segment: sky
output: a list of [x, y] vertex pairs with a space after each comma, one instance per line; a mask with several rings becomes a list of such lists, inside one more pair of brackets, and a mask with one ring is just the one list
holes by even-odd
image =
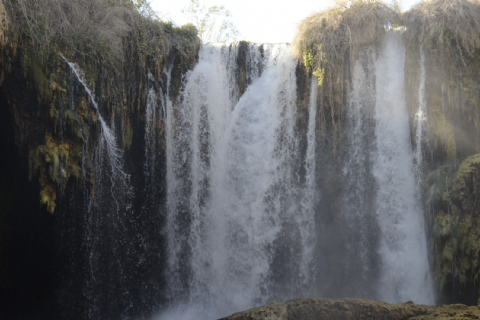
[[[220, 0], [200, 0], [200, 3], [208, 7], [216, 5], [224, 5], [226, 9], [232, 13], [232, 20], [241, 35], [237, 40], [245, 40], [257, 43], [291, 43], [294, 37], [297, 28], [300, 21], [314, 13], [327, 8], [332, 4], [332, 0]], [[178, 25], [182, 25], [188, 22], [180, 10], [187, 5], [191, 0], [150, 0], [152, 8], [156, 11], [165, 19], [171, 20]], [[402, 11], [406, 11], [420, 0], [401, 0], [401, 7]]]

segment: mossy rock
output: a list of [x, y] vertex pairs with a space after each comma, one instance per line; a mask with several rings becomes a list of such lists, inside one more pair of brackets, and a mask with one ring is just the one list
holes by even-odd
[[458, 167], [453, 178], [452, 191], [453, 192], [457, 193], [461, 192], [466, 188], [467, 184], [467, 179], [471, 178], [480, 168], [480, 154], [476, 154], [469, 157], [462, 161]]
[[355, 320], [353, 319], [388, 320], [401, 320], [414, 319], [418, 320], [443, 319], [478, 319], [480, 316], [480, 310], [477, 306], [471, 307], [461, 304], [434, 306], [417, 305], [412, 302], [393, 304], [368, 300], [358, 299], [335, 299], [315, 298], [301, 299], [298, 298], [284, 303], [273, 302], [261, 307], [252, 309], [242, 312], [236, 313], [220, 320], [312, 320], [321, 319], [323, 320], [336, 319]]
[[56, 198], [56, 192], [54, 187], [50, 185], [46, 185], [40, 192], [40, 203], [46, 205], [49, 212], [53, 214], [55, 209], [56, 203], [55, 204]]
[[75, 143], [59, 143], [48, 131], [45, 137], [45, 144], [39, 146], [30, 152], [30, 179], [32, 179], [33, 175], [37, 175], [41, 190], [40, 195], [40, 203], [46, 205], [49, 212], [53, 213], [55, 209], [56, 192], [57, 188], [64, 189], [69, 179], [74, 178], [78, 181], [82, 175], [82, 170], [80, 165], [81, 161], [81, 149], [79, 145]]
[[[478, 198], [480, 189], [480, 182], [478, 175], [480, 171], [480, 153], [466, 158], [460, 164], [447, 166], [439, 169], [430, 174], [426, 181], [429, 185], [427, 194], [435, 211], [435, 215], [432, 232], [435, 251], [434, 258], [434, 275], [438, 289], [448, 291], [453, 282], [457, 283], [463, 287], [475, 287], [478, 282], [480, 273], [479, 265], [480, 245], [480, 223]], [[477, 288], [474, 294], [478, 295]]]

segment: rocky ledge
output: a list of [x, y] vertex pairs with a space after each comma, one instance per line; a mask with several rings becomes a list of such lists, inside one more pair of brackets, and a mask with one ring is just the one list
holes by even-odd
[[418, 320], [441, 319], [480, 319], [480, 307], [459, 304], [436, 306], [417, 305], [412, 302], [408, 302], [399, 304], [392, 304], [368, 300], [356, 299], [333, 299], [319, 298], [301, 299], [297, 298], [284, 303], [272, 302], [264, 306], [233, 314], [220, 320], [331, 320], [346, 319], [377, 320], [401, 320], [413, 319]]

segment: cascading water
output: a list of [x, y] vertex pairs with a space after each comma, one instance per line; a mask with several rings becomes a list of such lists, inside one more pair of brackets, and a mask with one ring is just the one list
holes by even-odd
[[[66, 303], [61, 303], [62, 307], [70, 305], [70, 309], [82, 312], [77, 315], [85, 319], [109, 319], [115, 316], [111, 309], [115, 309], [116, 315], [127, 315], [133, 313], [132, 301], [140, 295], [129, 282], [129, 276], [136, 273], [140, 264], [138, 255], [140, 251], [137, 239], [132, 239], [131, 234], [139, 234], [131, 229], [141, 229], [132, 214], [132, 188], [130, 184], [130, 177], [125, 171], [123, 153], [117, 145], [115, 131], [108, 126], [100, 113], [99, 107], [94, 95], [85, 82], [82, 71], [77, 64], [69, 62], [62, 56], [63, 60], [67, 63], [75, 79], [83, 88], [87, 94], [90, 104], [95, 110], [100, 127], [100, 135], [91, 158], [86, 155], [89, 145], [85, 144], [82, 155], [82, 166], [90, 166], [95, 180], [91, 182], [93, 192], [87, 186], [85, 173], [82, 177], [82, 194], [76, 201], [83, 202], [76, 204], [73, 200], [65, 203], [64, 213], [65, 219], [75, 219], [72, 238], [82, 237], [81, 247], [76, 247], [74, 252], [61, 253], [69, 259], [75, 256], [76, 262], [64, 275], [67, 280], [58, 292], [60, 296], [59, 300], [68, 299]], [[70, 286], [81, 292], [82, 301], [68, 301]], [[85, 211], [77, 217], [73, 217], [68, 214], [77, 210], [76, 205]], [[131, 242], [136, 245], [134, 250]], [[121, 298], [117, 295], [121, 292]]]
[[[421, 140], [425, 96], [425, 58], [421, 50], [421, 73], [415, 145], [412, 149], [405, 97], [404, 77], [405, 47], [398, 32], [388, 32], [380, 47], [369, 46], [360, 48], [358, 59], [353, 66], [342, 131], [342, 149], [334, 157], [320, 155], [328, 148], [317, 142], [317, 132], [324, 137], [322, 115], [317, 112], [324, 102], [315, 77], [310, 78], [310, 93], [302, 85], [301, 70], [287, 45], [259, 45], [240, 43], [229, 45], [202, 45], [198, 64], [184, 76], [179, 96], [170, 95], [173, 64], [166, 68], [160, 82], [149, 72], [146, 88], [144, 125], [135, 127], [146, 148], [122, 153], [117, 146], [114, 126], [110, 129], [100, 114], [94, 95], [89, 89], [78, 66], [65, 60], [72, 71], [72, 103], [83, 98], [83, 89], [75, 93], [82, 86], [98, 116], [100, 137], [98, 145], [83, 147], [82, 167], [91, 166], [95, 178], [92, 195], [83, 176], [81, 201], [84, 209], [77, 237], [82, 238], [81, 246], [75, 254], [85, 261], [71, 266], [70, 285], [59, 291], [62, 296], [72, 285], [80, 290], [86, 306], [82, 317], [88, 319], [147, 316], [161, 308], [160, 319], [211, 319], [276, 300], [284, 300], [299, 296], [358, 297], [395, 302], [413, 301], [430, 304], [434, 302], [420, 200]], [[134, 190], [124, 169], [130, 153], [138, 152], [144, 160], [135, 177], [140, 187]], [[317, 190], [334, 189], [335, 203], [326, 216], [320, 207], [324, 198]], [[337, 180], [330, 184], [319, 174], [328, 161], [335, 163]], [[64, 213], [72, 210], [65, 204]]]
[[69, 62], [64, 56], [60, 54], [63, 60], [67, 63], [79, 82], [81, 83], [85, 90], [89, 98], [91, 104], [95, 109], [101, 126], [102, 138], [102, 142], [105, 142], [106, 146], [107, 153], [109, 158], [112, 169], [112, 174], [116, 174], [117, 172], [125, 177], [125, 173], [123, 172], [121, 160], [121, 150], [117, 146], [116, 142], [116, 138], [114, 132], [109, 128], [101, 115], [94, 95], [85, 83], [83, 79], [83, 73], [79, 66], [75, 63]]
[[418, 110], [415, 116], [416, 120], [416, 140], [414, 156], [415, 162], [415, 168], [417, 179], [417, 184], [420, 188], [419, 182], [421, 182], [422, 176], [422, 161], [423, 163], [422, 148], [423, 124], [426, 120], [426, 111], [425, 88], [426, 73], [425, 66], [425, 55], [423, 49], [423, 45], [420, 45], [420, 81], [418, 95], [418, 103], [419, 105]]
[[[166, 100], [167, 204], [167, 226], [164, 231], [168, 246], [167, 286], [171, 309], [160, 318], [213, 318], [270, 301], [321, 292], [326, 285], [336, 286], [335, 295], [371, 298], [392, 302], [413, 301], [432, 305], [434, 297], [428, 263], [422, 212], [415, 179], [414, 154], [410, 142], [404, 83], [405, 47], [398, 32], [388, 32], [379, 51], [372, 47], [363, 47], [354, 66], [346, 125], [343, 201], [340, 207], [346, 249], [343, 264], [322, 269], [323, 257], [315, 252], [316, 235], [315, 206], [320, 196], [316, 191], [316, 146], [317, 78], [312, 78], [306, 130], [300, 130], [297, 121], [300, 115], [297, 104], [296, 63], [285, 45], [248, 45], [244, 70], [239, 64], [239, 46], [205, 45], [201, 48], [199, 62], [193, 71], [187, 74], [178, 104], [174, 107], [170, 99]], [[328, 274], [321, 275], [322, 282], [316, 280], [319, 270], [341, 274], [343, 281], [327, 285]], [[306, 146], [302, 156], [301, 145]]]
[[427, 249], [423, 215], [417, 192], [413, 162], [413, 155], [409, 133], [408, 117], [405, 98], [404, 72], [405, 56], [405, 46], [400, 34], [392, 32], [387, 34], [383, 42], [381, 53], [377, 60], [376, 75], [376, 130], [375, 130], [377, 149], [374, 159], [374, 175], [378, 185], [378, 189], [376, 197], [376, 211], [381, 231], [380, 254], [382, 258], [382, 275], [380, 281], [380, 298], [385, 301], [398, 302], [406, 300], [413, 300], [418, 303], [433, 304], [434, 300], [433, 287], [429, 270]]
[[[286, 45], [266, 45], [260, 46], [249, 44], [245, 70], [237, 70], [238, 46], [205, 45], [201, 48], [199, 63], [187, 76], [180, 103], [174, 111], [170, 104], [167, 111], [168, 224], [167, 230], [169, 254], [168, 281], [170, 298], [184, 310], [186, 305], [191, 309], [183, 314], [175, 313], [176, 318], [202, 317], [213, 318], [266, 302], [273, 298], [285, 298], [300, 293], [312, 279], [312, 248], [315, 241], [313, 211], [315, 171], [315, 127], [316, 91], [312, 88], [307, 154], [304, 163], [299, 157], [300, 135], [296, 127], [296, 86], [295, 69], [297, 64]], [[239, 97], [242, 76], [249, 88]], [[300, 178], [301, 166], [306, 170], [304, 179]]]
[[[378, 225], [374, 209], [375, 189], [375, 182], [372, 172], [373, 168], [372, 155], [375, 145], [375, 94], [376, 90], [375, 81], [375, 68], [376, 60], [375, 49], [372, 45], [360, 50], [359, 57], [354, 66], [351, 92], [349, 98], [349, 109], [347, 115], [347, 129], [346, 142], [347, 158], [343, 171], [345, 178], [345, 188], [342, 198], [341, 211], [346, 221], [346, 227], [342, 232], [346, 234], [347, 250], [346, 270], [339, 268], [342, 274], [340, 277], [349, 279], [344, 290], [348, 291], [354, 297], [375, 297], [379, 271], [378, 266], [378, 252], [372, 249], [378, 247]], [[331, 286], [338, 286], [334, 282]]]
[[342, 211], [350, 225], [357, 243], [351, 244], [353, 250], [348, 252], [356, 255], [355, 259], [362, 262], [360, 270], [356, 270], [354, 282], [364, 286], [356, 291], [361, 296], [368, 296], [389, 302], [397, 302], [412, 300], [419, 303], [432, 304], [434, 297], [428, 262], [426, 240], [422, 212], [415, 180], [414, 157], [410, 140], [408, 117], [405, 99], [404, 74], [405, 47], [400, 35], [396, 32], [388, 32], [384, 39], [378, 55], [372, 47], [362, 48], [354, 69], [350, 108], [348, 112], [350, 121], [349, 125], [350, 149], [344, 171], [348, 182], [345, 196], [346, 202]]

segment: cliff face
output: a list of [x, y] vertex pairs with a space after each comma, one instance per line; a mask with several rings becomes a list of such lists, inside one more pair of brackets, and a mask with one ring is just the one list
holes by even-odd
[[438, 292], [441, 292], [440, 301], [459, 301], [463, 303], [476, 304], [479, 294], [475, 286], [479, 271], [477, 258], [479, 245], [477, 216], [480, 208], [476, 200], [478, 193], [478, 173], [479, 131], [477, 115], [478, 111], [478, 87], [479, 83], [476, 57], [465, 57], [465, 66], [461, 61], [461, 53], [457, 47], [433, 42], [422, 47], [425, 57], [425, 106], [423, 136], [416, 137], [419, 113], [418, 95], [420, 84], [420, 45], [412, 43], [407, 50], [407, 86], [410, 97], [409, 103], [411, 119], [412, 136], [415, 144], [420, 138], [423, 151], [423, 166], [424, 192], [423, 197], [431, 251], [431, 263]]
[[[0, 316], [8, 318], [58, 318], [75, 316], [82, 318], [119, 318], [123, 316], [148, 316], [162, 304], [163, 257], [162, 235], [157, 233], [164, 222], [162, 216], [165, 199], [165, 155], [161, 107], [167, 97], [175, 101], [183, 75], [194, 65], [199, 45], [195, 29], [188, 26], [180, 28], [138, 17], [129, 34], [123, 40], [124, 58], [118, 61], [100, 61], [93, 55], [82, 55], [53, 45], [43, 52], [27, 35], [8, 27], [4, 6], [0, 1], [0, 109], [1, 133], [0, 205], [1, 209], [0, 258]], [[171, 43], [167, 51], [155, 51], [155, 43], [146, 44], [152, 32], [160, 43]], [[147, 131], [154, 135], [157, 147], [146, 153], [145, 142]], [[156, 111], [159, 125], [149, 128], [148, 104]], [[153, 178], [148, 175], [147, 165], [158, 171]], [[117, 286], [128, 292], [119, 300]], [[144, 239], [143, 233], [152, 235]]]
[[[440, 303], [457, 302], [475, 305], [480, 295], [476, 283], [480, 272], [478, 258], [480, 244], [478, 218], [480, 207], [478, 201], [478, 154], [480, 150], [478, 113], [480, 97], [478, 89], [480, 84], [479, 71], [476, 16], [479, 9], [478, 4], [465, 1], [433, 1], [414, 8], [403, 17], [410, 30], [406, 35], [409, 42], [406, 61], [406, 79], [411, 128], [412, 145], [418, 144], [422, 145], [422, 176], [424, 183], [423, 195], [428, 233], [430, 262]], [[419, 117], [423, 118], [423, 127], [419, 136], [418, 123]], [[448, 21], [444, 27], [435, 26], [434, 21]], [[462, 19], [458, 19], [457, 12], [468, 12]], [[422, 96], [424, 105], [423, 114], [419, 113]], [[424, 70], [424, 84], [421, 83], [422, 63]], [[433, 13], [427, 17], [424, 13], [428, 11]], [[474, 22], [467, 27], [462, 24]]]
[[[372, 247], [379, 246], [380, 229], [375, 224], [375, 200], [371, 195], [380, 188], [374, 176], [375, 168], [371, 152], [353, 150], [376, 150], [375, 134], [378, 123], [375, 119], [374, 101], [365, 100], [369, 90], [375, 91], [375, 76], [370, 80], [369, 70], [375, 70], [365, 55], [368, 47], [372, 48], [371, 56], [379, 55], [385, 30], [375, 30], [372, 21], [389, 20], [392, 27], [405, 26], [407, 30], [388, 31], [401, 33], [406, 46], [405, 65], [406, 102], [408, 109], [411, 141], [417, 178], [424, 183], [416, 193], [424, 206], [429, 258], [438, 303], [458, 302], [475, 305], [479, 297], [477, 283], [479, 270], [478, 255], [479, 242], [478, 231], [478, 169], [479, 135], [478, 116], [479, 86], [477, 20], [478, 4], [466, 1], [439, 1], [424, 2], [403, 15], [379, 3], [360, 1], [347, 8], [338, 7], [313, 15], [302, 22], [295, 43], [298, 55], [304, 66], [320, 79], [319, 83], [317, 139], [317, 181], [321, 196], [316, 212], [319, 238], [316, 253], [318, 259], [325, 261], [318, 269], [317, 279], [322, 283], [323, 295], [330, 297], [361, 296], [374, 297], [381, 260], [375, 250], [366, 256], [361, 254], [362, 241]], [[352, 97], [356, 83], [354, 69], [358, 60], [367, 80], [372, 82], [358, 96]], [[350, 270], [336, 267], [342, 265], [354, 265], [363, 259], [367, 264], [367, 274], [354, 268]], [[349, 211], [363, 212], [363, 219], [352, 223]], [[356, 98], [362, 105], [361, 114], [352, 115]], [[362, 14], [373, 15], [363, 20], [355, 19]], [[353, 167], [355, 174], [344, 173]], [[352, 136], [352, 126], [359, 126]], [[349, 208], [348, 202], [355, 203], [354, 208]], [[366, 229], [362, 221], [370, 221]], [[446, 21], [444, 25], [435, 24], [439, 21]], [[365, 181], [358, 185], [356, 178]], [[333, 34], [337, 42], [332, 43]]]

